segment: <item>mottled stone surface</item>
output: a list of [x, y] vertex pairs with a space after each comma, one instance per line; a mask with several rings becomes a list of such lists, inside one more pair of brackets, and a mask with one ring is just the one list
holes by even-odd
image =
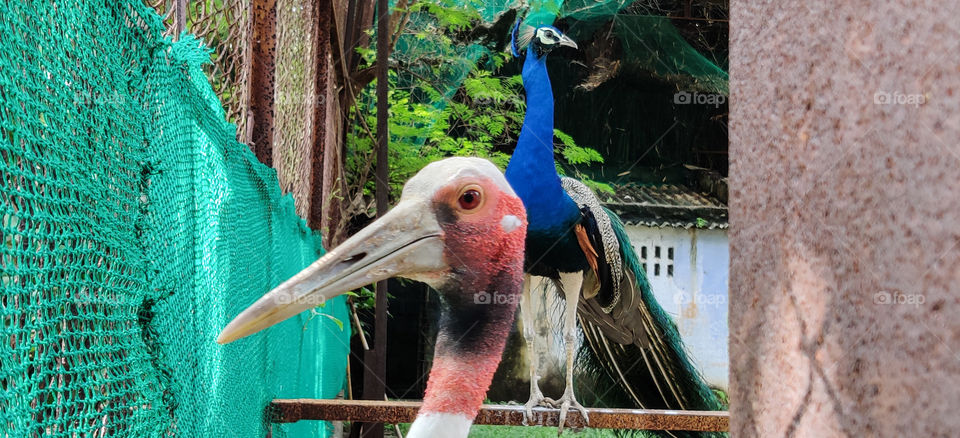
[[730, 240], [731, 429], [735, 436], [867, 437], [872, 436], [909, 437], [960, 436], [960, 234], [960, 23], [950, 2], [831, 2], [798, 0], [767, 2], [734, 0], [731, 5]]

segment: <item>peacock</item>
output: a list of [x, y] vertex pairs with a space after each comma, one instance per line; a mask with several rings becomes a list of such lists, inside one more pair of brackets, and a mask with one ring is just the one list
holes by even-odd
[[[530, 365], [530, 397], [525, 406], [526, 417], [531, 419], [532, 407], [542, 405], [559, 407], [561, 429], [570, 408], [578, 409], [588, 422], [587, 413], [575, 397], [573, 388], [574, 364], [599, 372], [596, 378], [609, 382], [624, 400], [631, 400], [636, 407], [651, 409], [719, 410], [720, 403], [689, 358], [674, 322], [657, 302], [621, 221], [614, 213], [602, 206], [595, 193], [579, 180], [558, 175], [554, 162], [554, 100], [546, 64], [547, 54], [562, 45], [577, 49], [577, 44], [552, 25], [530, 26], [518, 21], [512, 31], [511, 48], [515, 57], [524, 56], [522, 78], [526, 96], [526, 114], [515, 151], [506, 170], [506, 177], [524, 204], [529, 222], [524, 265], [525, 279], [520, 303], [524, 337], [533, 358], [535, 337], [532, 329], [535, 318], [547, 318], [552, 316], [532, 314], [530, 302], [539, 293], [558, 293], [566, 300], [561, 320], [552, 323], [562, 327], [566, 364], [564, 393], [557, 401], [544, 397], [538, 385], [535, 365]], [[580, 360], [576, 361], [577, 319], [588, 348], [581, 349]], [[685, 432], [663, 432], [668, 436], [702, 436]]]

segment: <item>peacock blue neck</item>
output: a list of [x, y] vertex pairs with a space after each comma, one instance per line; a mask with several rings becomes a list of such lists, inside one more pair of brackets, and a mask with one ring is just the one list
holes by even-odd
[[544, 234], [564, 233], [579, 216], [579, 210], [576, 205], [563, 190], [555, 167], [553, 142], [554, 102], [551, 86], [545, 63], [546, 56], [538, 58], [531, 44], [527, 49], [526, 57], [522, 71], [523, 82], [526, 94], [526, 113], [517, 146], [506, 170], [506, 176], [511, 185], [522, 200], [527, 211], [528, 223], [528, 237]]

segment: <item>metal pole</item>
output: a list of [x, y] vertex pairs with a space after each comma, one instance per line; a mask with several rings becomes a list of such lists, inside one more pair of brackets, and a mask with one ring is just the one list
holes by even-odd
[[245, 138], [247, 142], [252, 143], [252, 148], [259, 161], [272, 167], [272, 151], [274, 106], [273, 101], [275, 77], [276, 29], [276, 0], [253, 0], [250, 5], [252, 25], [251, 40], [251, 51], [248, 82], [250, 99], [249, 118], [247, 125], [249, 131]]
[[188, 0], [177, 0], [173, 2], [174, 12], [174, 21], [175, 35], [173, 35], [173, 40], [178, 41], [180, 36], [186, 29], [187, 18]]
[[[315, 19], [313, 32], [315, 52], [314, 100], [311, 114], [313, 127], [307, 134], [306, 150], [302, 156], [309, 157], [309, 170], [304, 182], [299, 182], [308, 186], [304, 192], [306, 198], [302, 200], [310, 207], [306, 213], [309, 228], [323, 230], [324, 225], [329, 225], [329, 220], [324, 222], [324, 201], [330, 202], [324, 186], [325, 176], [324, 171], [328, 165], [326, 161], [331, 149], [338, 149], [340, 145], [337, 140], [339, 134], [339, 112], [335, 110], [336, 96], [334, 80], [337, 74], [332, 64], [332, 37], [337, 31], [331, 27], [336, 25], [332, 2], [314, 2]], [[324, 244], [331, 249], [335, 243], [330, 241], [331, 233], [325, 231]]]
[[[388, 152], [389, 136], [387, 119], [388, 113], [387, 96], [388, 92], [389, 22], [389, 10], [387, 0], [377, 0], [377, 51], [376, 62], [377, 84], [376, 88], [377, 104], [377, 133], [376, 200], [378, 216], [383, 216], [388, 208], [389, 179]], [[384, 401], [385, 390], [387, 319], [387, 281], [376, 283], [374, 348], [365, 356], [366, 368], [364, 380], [364, 399]], [[384, 433], [383, 423], [364, 423], [362, 437], [382, 438]]]
[[[414, 420], [423, 402], [403, 401], [334, 400], [301, 399], [274, 399], [271, 403], [272, 421], [276, 423], [289, 423], [308, 420], [347, 421], [381, 421], [389, 423], [408, 423]], [[625, 429], [715, 432], [725, 432], [729, 430], [729, 413], [725, 411], [695, 411], [599, 408], [587, 408], [590, 419], [589, 427], [599, 429]], [[484, 404], [477, 416], [474, 424], [519, 426], [524, 423], [524, 407], [520, 405], [496, 405]], [[535, 407], [533, 411], [532, 425], [555, 427], [559, 426], [559, 409], [553, 408]], [[573, 428], [587, 427], [579, 411], [571, 409], [566, 419], [566, 426]]]

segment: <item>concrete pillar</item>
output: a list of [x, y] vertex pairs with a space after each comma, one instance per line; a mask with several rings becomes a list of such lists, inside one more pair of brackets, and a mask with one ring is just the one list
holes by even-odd
[[793, 0], [774, 2], [734, 0], [731, 5], [730, 204], [731, 231], [730, 304], [731, 430], [735, 436], [868, 437], [958, 436], [960, 432], [960, 219], [960, 24], [949, 1], [832, 2]]

